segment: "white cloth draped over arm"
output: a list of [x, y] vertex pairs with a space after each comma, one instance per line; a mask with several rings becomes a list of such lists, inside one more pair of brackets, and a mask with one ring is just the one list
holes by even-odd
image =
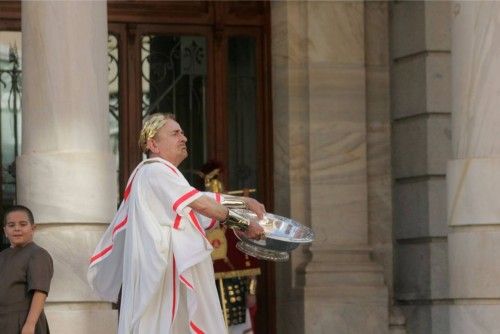
[[[140, 164], [134, 172], [130, 182], [131, 186], [125, 199], [113, 222], [107, 230], [97, 248], [89, 269], [89, 281], [94, 290], [104, 299], [116, 298], [119, 288], [123, 283], [119, 328], [119, 333], [141, 333], [146, 329], [168, 333], [174, 320], [164, 316], [157, 318], [152, 312], [162, 311], [176, 292], [165, 288], [165, 283], [172, 280], [172, 272], [177, 280], [183, 276], [195, 286], [200, 283], [204, 288], [197, 291], [210, 291], [209, 297], [217, 307], [217, 297], [213, 282], [198, 283], [193, 270], [187, 270], [205, 262], [210, 263], [210, 255], [212, 248], [205, 236], [201, 223], [205, 218], [199, 217], [187, 206], [193, 201], [200, 197], [202, 193], [191, 187], [177, 168], [163, 159], [149, 159]], [[213, 309], [217, 316], [208, 318], [197, 312], [196, 289], [188, 293], [188, 306], [191, 320], [207, 327], [220, 328], [220, 308]], [[213, 277], [213, 270], [209, 270], [208, 275]], [[158, 319], [157, 323], [151, 323], [151, 319]], [[110, 287], [113, 292], [105, 292]], [[110, 273], [112, 278], [107, 278]]]

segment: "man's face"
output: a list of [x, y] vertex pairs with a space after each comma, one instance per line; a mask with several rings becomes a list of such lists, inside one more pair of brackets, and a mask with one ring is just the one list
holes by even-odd
[[188, 155], [186, 143], [187, 143], [187, 139], [184, 135], [184, 133], [179, 124], [174, 120], [168, 119], [165, 125], [159, 130], [154, 138], [148, 141], [148, 148], [152, 154], [149, 156], [153, 157], [158, 156], [170, 162], [176, 166], [178, 166]]
[[22, 247], [29, 243], [33, 241], [34, 229], [35, 229], [34, 225], [30, 223], [28, 216], [25, 212], [21, 211], [15, 211], [8, 214], [6, 218], [6, 224], [4, 227], [4, 231], [6, 236], [9, 240], [12, 247]]

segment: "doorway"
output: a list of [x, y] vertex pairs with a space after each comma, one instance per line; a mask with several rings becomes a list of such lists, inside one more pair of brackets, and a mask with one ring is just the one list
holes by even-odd
[[[136, 141], [144, 118], [153, 112], [169, 112], [175, 114], [188, 139], [189, 156], [179, 167], [190, 183], [194, 185], [200, 182], [199, 172], [207, 162], [218, 162], [222, 167], [221, 178], [226, 190], [255, 189], [254, 196], [266, 204], [267, 209], [272, 212], [272, 144], [270, 98], [269, 3], [264, 2], [142, 2], [141, 8], [114, 2], [109, 4], [109, 42], [110, 50], [110, 83], [115, 80], [115, 91], [110, 84], [110, 113], [116, 134], [116, 150], [120, 184], [122, 190], [130, 173], [143, 158]], [[261, 273], [259, 277], [258, 306], [256, 333], [275, 333], [274, 264], [261, 262]]]
[[[173, 112], [187, 134], [190, 156], [179, 168], [190, 182], [196, 183], [197, 171], [208, 161], [216, 161], [222, 164], [221, 179], [227, 190], [255, 189], [255, 197], [264, 203], [269, 211], [273, 210], [272, 149], [272, 128], [270, 78], [270, 3], [262, 1], [108, 1], [109, 100], [110, 135], [116, 160], [117, 173], [121, 194], [130, 173], [143, 157], [136, 142], [144, 117], [153, 112]], [[256, 333], [275, 333], [274, 264], [262, 262], [259, 282]], [[0, 4], [0, 30], [20, 34], [21, 5], [19, 1], [5, 1]], [[15, 159], [15, 152], [5, 151], [3, 141], [0, 156], [6, 161], [0, 180], [5, 190], [4, 183], [13, 185], [13, 189], [1, 192], [2, 204], [7, 205], [15, 198], [15, 177], [7, 168]], [[7, 55], [2, 66], [3, 79], [15, 71]], [[23, 114], [14, 102], [8, 111], [13, 115]], [[10, 148], [18, 147], [10, 142]], [[19, 133], [12, 138], [21, 137]]]

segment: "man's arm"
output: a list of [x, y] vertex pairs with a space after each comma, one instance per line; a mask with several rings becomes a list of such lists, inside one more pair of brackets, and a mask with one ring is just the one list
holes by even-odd
[[188, 206], [192, 208], [195, 211], [207, 217], [215, 219], [219, 221], [224, 221], [228, 217], [229, 209], [226, 207], [218, 203], [210, 197], [203, 195], [189, 204]]
[[45, 301], [47, 297], [46, 293], [41, 291], [35, 290], [33, 296], [31, 304], [27, 318], [20, 334], [31, 334], [35, 332], [35, 327], [39, 317], [43, 309]]
[[[189, 204], [188, 206], [192, 208], [195, 211], [203, 215], [217, 220], [223, 222], [228, 218], [229, 212], [228, 208], [207, 196], [203, 195]], [[238, 199], [244, 202], [248, 209], [254, 212], [259, 218], [263, 218], [265, 211], [264, 205], [254, 199], [246, 197], [238, 197]], [[248, 228], [244, 233], [248, 238], [254, 239], [258, 239], [262, 237], [264, 232], [263, 228], [255, 221], [250, 221]]]

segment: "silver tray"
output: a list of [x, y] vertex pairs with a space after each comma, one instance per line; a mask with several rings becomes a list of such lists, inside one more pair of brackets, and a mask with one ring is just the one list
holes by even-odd
[[266, 213], [263, 219], [258, 219], [255, 213], [249, 210], [243, 209], [235, 209], [233, 210], [250, 221], [257, 221], [264, 228], [265, 238], [260, 240], [255, 240], [247, 238], [243, 235], [235, 230], [235, 234], [239, 240], [237, 247], [239, 250], [249, 255], [260, 259], [280, 262], [289, 260], [289, 252], [295, 249], [302, 244], [311, 243], [314, 239], [314, 234], [312, 229], [291, 219], [270, 213]]

